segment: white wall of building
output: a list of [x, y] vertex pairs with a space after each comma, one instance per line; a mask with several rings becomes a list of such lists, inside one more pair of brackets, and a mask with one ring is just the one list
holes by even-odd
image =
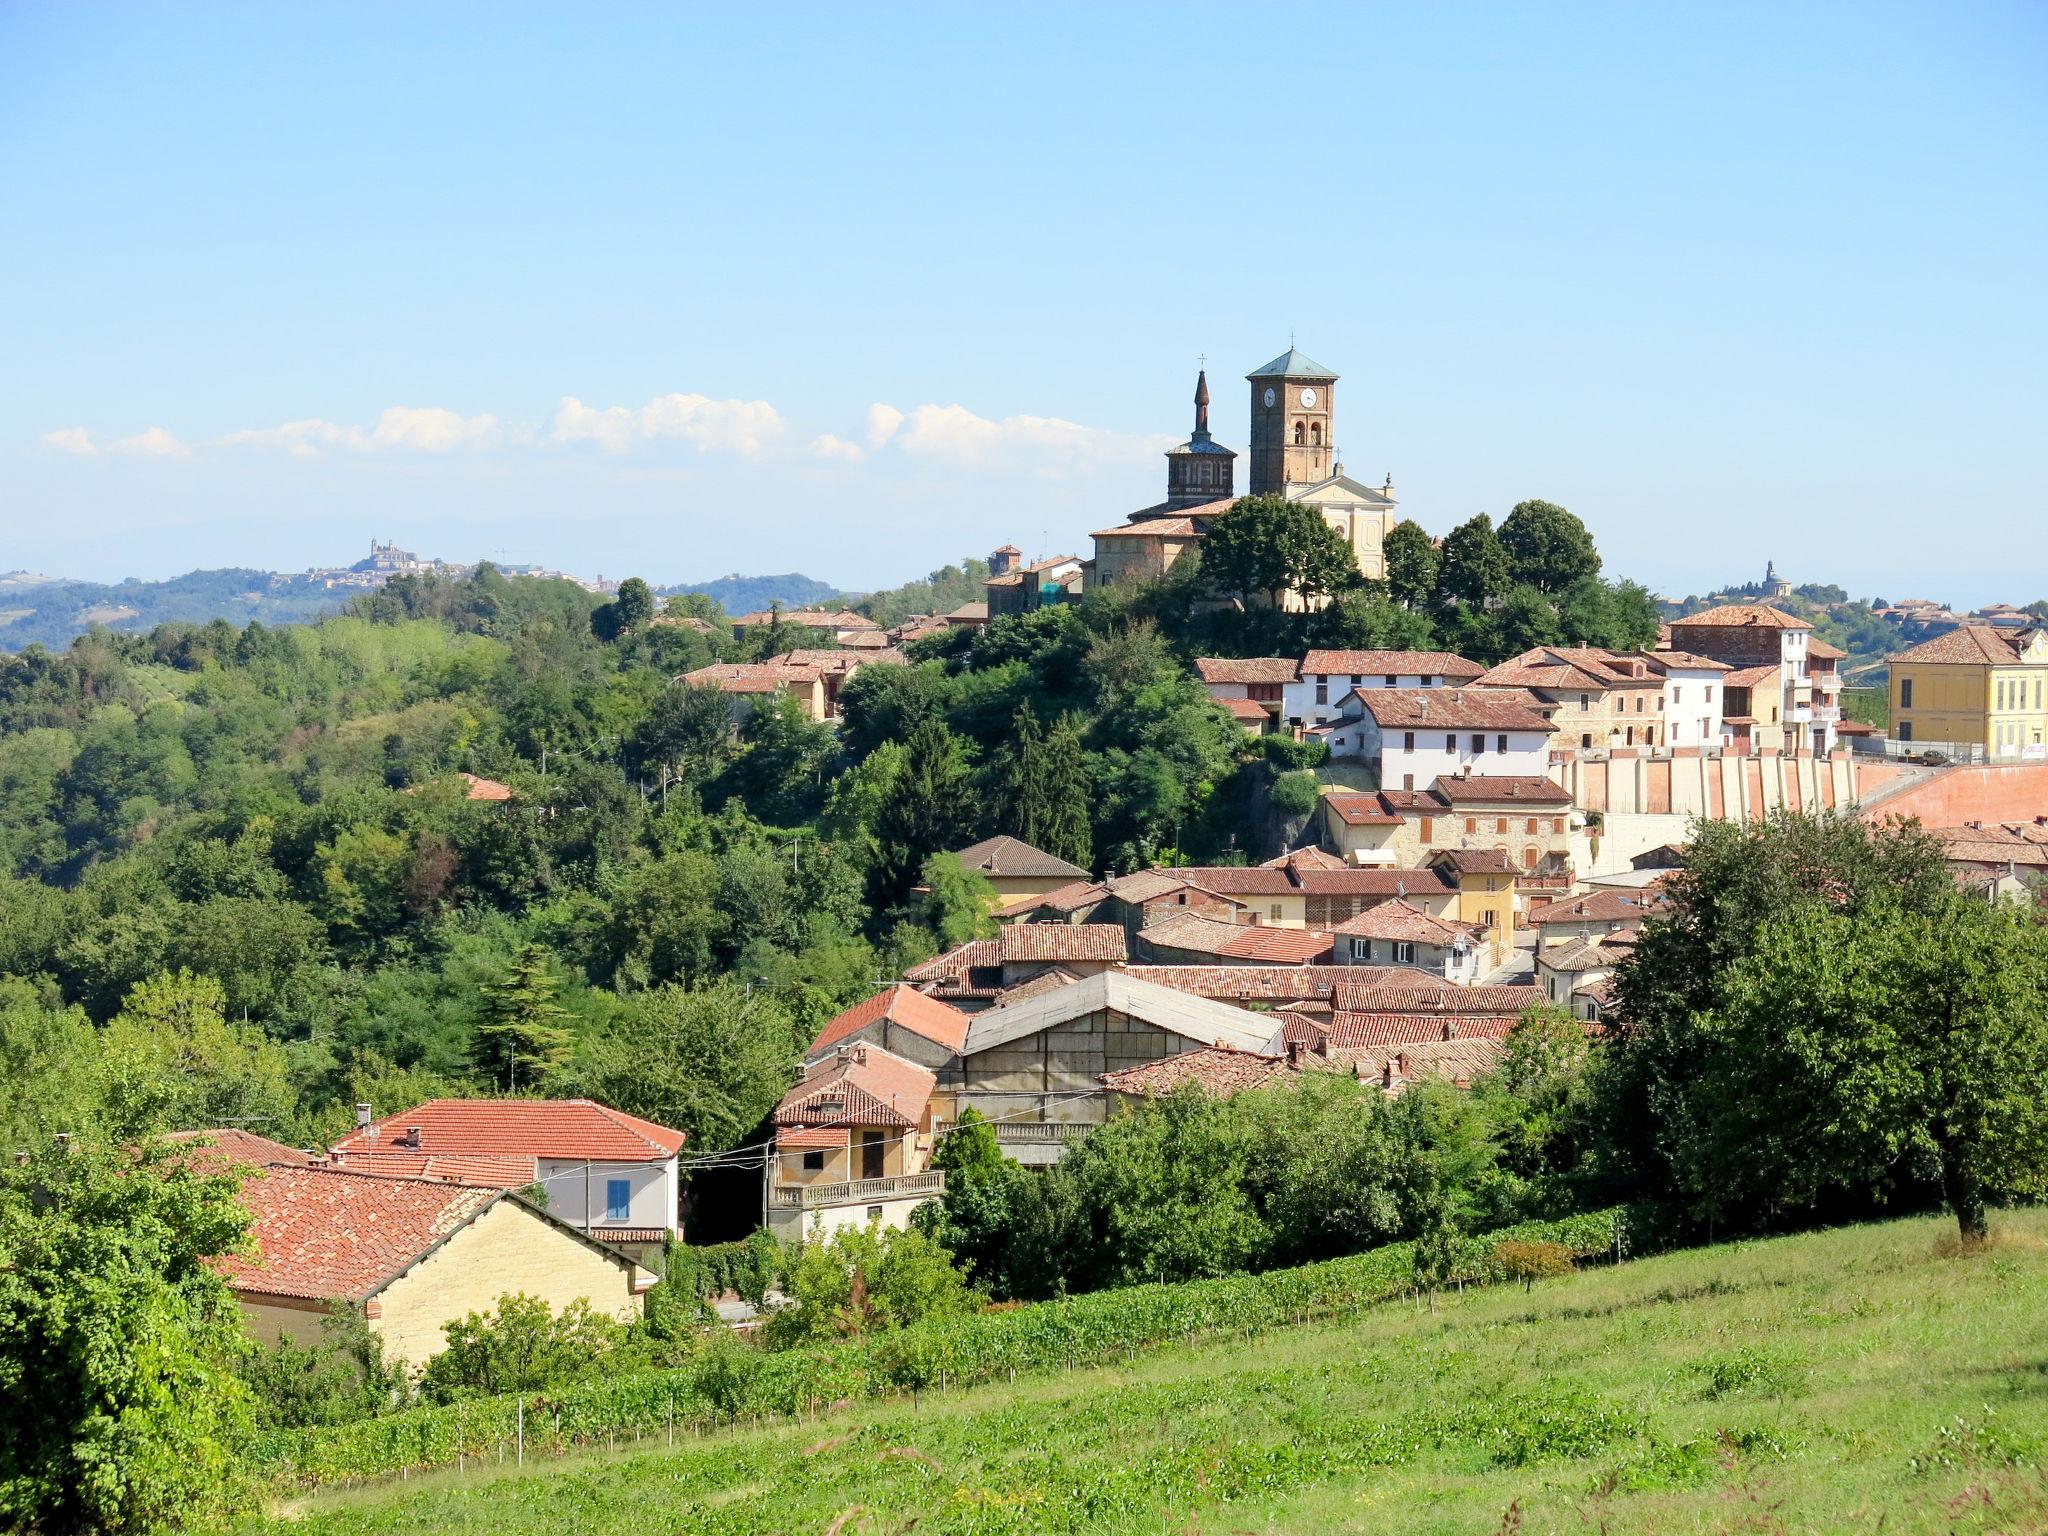
[[[673, 1232], [676, 1228], [679, 1187], [677, 1161], [623, 1163], [574, 1159], [541, 1159], [539, 1165], [541, 1178], [548, 1195], [548, 1210], [559, 1219], [579, 1227], [608, 1226], [658, 1227]], [[627, 1213], [623, 1220], [608, 1214], [608, 1182], [621, 1179], [629, 1185]]]
[[1383, 732], [1369, 713], [1337, 733], [1358, 742], [1348, 754], [1374, 760], [1381, 788], [1426, 790], [1440, 778], [1462, 774], [1543, 776], [1548, 772], [1550, 732], [1529, 730], [1504, 732], [1426, 728], [1411, 732], [1397, 730]]
[[1283, 688], [1282, 718], [1314, 724], [1336, 719], [1343, 713], [1342, 701], [1355, 688], [1383, 688], [1396, 687], [1408, 689], [1446, 686], [1443, 676], [1409, 674], [1306, 674]]
[[1662, 709], [1666, 746], [1707, 747], [1722, 744], [1722, 671], [1672, 666], [1663, 678]]

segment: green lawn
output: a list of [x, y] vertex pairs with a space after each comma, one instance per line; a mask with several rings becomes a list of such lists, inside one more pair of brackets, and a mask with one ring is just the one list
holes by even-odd
[[810, 1426], [657, 1445], [320, 1496], [285, 1509], [269, 1529], [313, 1533], [488, 1531], [503, 1536], [789, 1533], [980, 1533], [1495, 1532], [2048, 1532], [2048, 1482], [2036, 1468], [2048, 1446], [2048, 1212], [2010, 1214], [1989, 1252], [1954, 1257], [1943, 1221], [1916, 1220], [1655, 1257], [1518, 1290], [1496, 1289], [1443, 1298], [1435, 1314], [1392, 1304], [1349, 1322], [1143, 1356], [1133, 1364], [926, 1397], [921, 1407], [860, 1405]]

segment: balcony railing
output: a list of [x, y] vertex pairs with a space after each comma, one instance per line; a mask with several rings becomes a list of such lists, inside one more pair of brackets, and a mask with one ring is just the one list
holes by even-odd
[[1091, 1124], [1011, 1121], [995, 1123], [994, 1128], [998, 1142], [1021, 1143], [1062, 1143], [1080, 1140], [1097, 1127]]
[[770, 1189], [769, 1200], [770, 1207], [799, 1209], [870, 1203], [904, 1198], [943, 1195], [945, 1187], [945, 1173], [939, 1169], [915, 1174], [823, 1184], [780, 1186]]

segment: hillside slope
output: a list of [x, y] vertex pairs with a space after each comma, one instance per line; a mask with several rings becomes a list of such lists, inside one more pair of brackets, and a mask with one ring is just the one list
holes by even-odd
[[849, 1410], [808, 1428], [725, 1435], [513, 1470], [493, 1468], [316, 1499], [277, 1526], [313, 1536], [392, 1532], [689, 1533], [918, 1532], [1575, 1532], [2040, 1531], [2048, 1528], [2048, 1483], [2037, 1468], [2048, 1441], [2048, 1214], [2012, 1214], [1989, 1252], [1954, 1258], [1942, 1220], [1911, 1220], [1651, 1258], [1538, 1286], [1445, 1297], [1434, 1314], [1397, 1304], [1342, 1325], [1304, 1327], [1251, 1342], [1167, 1350], [1125, 1366], [925, 1398], [921, 1408]]

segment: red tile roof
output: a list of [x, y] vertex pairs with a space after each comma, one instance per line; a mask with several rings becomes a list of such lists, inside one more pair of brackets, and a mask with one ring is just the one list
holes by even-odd
[[1659, 890], [1631, 891], [1597, 890], [1584, 895], [1553, 903], [1532, 913], [1528, 920], [1532, 925], [1542, 926], [1586, 924], [1590, 925], [1616, 922], [1639, 923], [1669, 903]]
[[1100, 1074], [1100, 1081], [1113, 1092], [1146, 1097], [1169, 1093], [1191, 1082], [1199, 1085], [1207, 1093], [1224, 1098], [1265, 1084], [1291, 1072], [1285, 1058], [1216, 1045], [1204, 1047], [1117, 1071]]
[[1674, 632], [1688, 628], [1727, 627], [1751, 627], [1787, 630], [1810, 630], [1812, 625], [1776, 608], [1759, 604], [1735, 604], [1720, 606], [1670, 621]]
[[1479, 677], [1485, 669], [1478, 664], [1451, 653], [1435, 651], [1373, 650], [1310, 650], [1301, 663], [1301, 675], [1412, 676], [1439, 676], [1450, 679], [1468, 680]]
[[[441, 1154], [502, 1154], [611, 1161], [664, 1161], [681, 1150], [686, 1134], [585, 1099], [555, 1100], [472, 1100], [435, 1099], [375, 1122], [334, 1144], [343, 1153], [362, 1151], [414, 1151]], [[420, 1133], [416, 1142], [407, 1134], [416, 1127]]]
[[430, 1250], [504, 1196], [502, 1191], [380, 1176], [330, 1168], [276, 1167], [244, 1183], [240, 1198], [252, 1217], [253, 1253], [226, 1257], [218, 1262], [230, 1286], [238, 1291], [316, 1299], [362, 1300], [411, 1267]]
[[182, 1161], [196, 1167], [209, 1168], [232, 1166], [262, 1168], [270, 1166], [314, 1166], [322, 1160], [262, 1136], [239, 1128], [174, 1131], [161, 1139], [192, 1150], [182, 1154]]
[[1888, 659], [1893, 666], [1902, 663], [1925, 664], [2013, 665], [2020, 661], [2020, 649], [2008, 632], [1992, 626], [1964, 625], [1912, 647]]
[[1393, 810], [1378, 792], [1347, 792], [1325, 794], [1322, 800], [1330, 812], [1347, 825], [1399, 825], [1404, 819], [1397, 811]]
[[1521, 691], [1509, 688], [1380, 689], [1355, 689], [1353, 694], [1383, 730], [1478, 730], [1539, 732], [1548, 735], [1553, 729], [1550, 723], [1531, 709]]
[[1432, 864], [1452, 868], [1463, 874], [1515, 874], [1515, 867], [1505, 851], [1498, 848], [1482, 849], [1458, 849], [1440, 850], [1430, 856]]
[[1223, 953], [1231, 958], [1250, 962], [1307, 964], [1329, 959], [1333, 943], [1329, 933], [1300, 929], [1259, 926], [1250, 926], [1242, 929], [1242, 935], [1225, 946]]
[[324, 1165], [390, 1177], [418, 1179], [511, 1191], [522, 1189], [540, 1179], [539, 1160], [536, 1156], [512, 1154], [439, 1155], [399, 1150], [332, 1152]]
[[775, 1137], [775, 1144], [780, 1149], [834, 1149], [847, 1147], [850, 1143], [850, 1130], [844, 1127], [828, 1128], [793, 1127], [778, 1127]]
[[1520, 1014], [1469, 1014], [1450, 1016], [1410, 1010], [1365, 1011], [1339, 1010], [1333, 1013], [1323, 1033], [1330, 1053], [1363, 1047], [1397, 1045], [1465, 1037], [1504, 1038], [1519, 1020]]
[[1340, 935], [1404, 942], [1419, 942], [1447, 947], [1461, 939], [1469, 939], [1474, 931], [1472, 926], [1435, 917], [1406, 901], [1398, 898], [1377, 905], [1335, 926], [1333, 932]]
[[772, 1115], [777, 1127], [915, 1127], [922, 1123], [936, 1076], [930, 1071], [871, 1044], [859, 1043], [842, 1048], [807, 1071], [804, 1078], [786, 1094]]
[[1270, 713], [1265, 706], [1253, 700], [1242, 698], [1233, 698], [1222, 702], [1222, 706], [1236, 720], [1249, 724], [1262, 724], [1270, 717]]
[[1543, 990], [1533, 985], [1489, 985], [1461, 986], [1413, 969], [1385, 968], [1368, 982], [1339, 985], [1333, 999], [1337, 1012], [1426, 1013], [1440, 1017], [1501, 1014], [1513, 1017], [1544, 1002]]
[[1469, 775], [1465, 776], [1440, 776], [1433, 787], [1435, 795], [1451, 805], [1521, 805], [1568, 806], [1573, 803], [1570, 794], [1551, 780], [1536, 775]]
[[1300, 665], [1292, 658], [1225, 658], [1205, 657], [1196, 659], [1195, 667], [1204, 684], [1288, 683], [1297, 680]]
[[1105, 893], [1105, 885], [1092, 881], [1075, 881], [1045, 893], [1023, 896], [998, 909], [994, 915], [999, 921], [1020, 917], [1042, 910], [1071, 912], [1099, 903]]
[[1782, 676], [1781, 663], [1773, 662], [1730, 671], [1723, 680], [1724, 687], [1730, 688], [1745, 689], [1778, 682]]
[[884, 1018], [897, 1026], [952, 1051], [957, 1051], [965, 1041], [968, 1021], [966, 1015], [908, 985], [898, 983], [850, 1007], [822, 1026], [806, 1054], [814, 1055], [839, 1043]]
[[998, 835], [957, 850], [955, 854], [968, 869], [981, 871], [993, 877], [1060, 877], [1072, 880], [1087, 880], [1090, 872], [1009, 835]]
[[1285, 1003], [1331, 998], [1338, 987], [1421, 975], [1406, 968], [1340, 965], [1131, 965], [1124, 969], [1128, 976], [1199, 996], [1226, 1001]]
[[1097, 961], [1120, 961], [1127, 958], [1128, 950], [1125, 931], [1120, 924], [1078, 924], [1048, 923], [1013, 925], [1003, 928], [996, 941], [1002, 963]]
[[1273, 859], [1263, 861], [1261, 867], [1267, 868], [1309, 870], [1345, 869], [1349, 867], [1343, 859], [1317, 846], [1310, 846], [1292, 850]]
[[502, 802], [511, 800], [513, 792], [508, 785], [465, 772], [460, 775], [466, 785], [466, 799], [473, 801]]
[[1225, 866], [1168, 868], [1162, 871], [1206, 890], [1230, 896], [1345, 895], [1406, 895], [1411, 892], [1444, 891], [1454, 883], [1435, 870], [1392, 870], [1353, 868], [1310, 868], [1297, 865], [1287, 868]]

